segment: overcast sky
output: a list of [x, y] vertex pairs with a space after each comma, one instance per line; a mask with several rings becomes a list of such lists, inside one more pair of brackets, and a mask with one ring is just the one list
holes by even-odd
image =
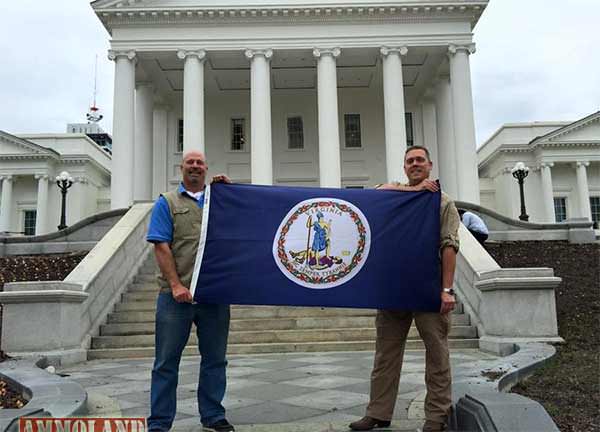
[[[576, 120], [600, 109], [600, 0], [491, 0], [475, 30], [476, 54], [471, 57], [471, 66], [477, 140], [480, 146], [502, 123], [515, 122], [562, 120]], [[68, 122], [83, 122], [93, 96], [95, 59], [98, 55], [98, 86], [97, 105], [104, 110], [105, 118], [100, 124], [107, 132], [112, 130], [113, 64], [106, 57], [109, 36], [92, 11], [87, 0], [61, 0], [57, 1], [27, 0], [12, 1], [0, 0], [0, 129], [12, 133], [64, 132]]]

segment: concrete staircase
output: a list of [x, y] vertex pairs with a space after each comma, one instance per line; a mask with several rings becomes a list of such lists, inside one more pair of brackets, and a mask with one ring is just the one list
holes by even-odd
[[[228, 350], [230, 354], [343, 351], [374, 350], [376, 332], [374, 323], [375, 311], [364, 309], [325, 308], [315, 307], [250, 306], [232, 305], [231, 310], [231, 320]], [[100, 335], [92, 339], [92, 346], [88, 353], [88, 359], [144, 357], [154, 357], [155, 304], [158, 288], [155, 278], [157, 269], [152, 255], [140, 270], [134, 281], [123, 295], [121, 301], [109, 316], [106, 325], [101, 326]], [[453, 327], [450, 334], [450, 348], [478, 348], [477, 329], [471, 325], [469, 316], [465, 313], [460, 302], [453, 315]], [[407, 349], [419, 349], [424, 347], [415, 327], [410, 330]], [[183, 355], [197, 355], [196, 337], [194, 327]]]

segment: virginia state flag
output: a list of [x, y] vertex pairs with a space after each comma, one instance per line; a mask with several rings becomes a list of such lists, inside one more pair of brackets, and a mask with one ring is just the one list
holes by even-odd
[[281, 187], [218, 183], [206, 187], [202, 231], [192, 284], [192, 294], [195, 302], [225, 304], [282, 305], [399, 309], [418, 311], [439, 311], [441, 282], [439, 254], [440, 193], [294, 187]]

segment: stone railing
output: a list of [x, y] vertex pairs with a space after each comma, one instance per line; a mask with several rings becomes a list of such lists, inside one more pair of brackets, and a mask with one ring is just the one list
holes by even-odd
[[478, 205], [466, 202], [456, 201], [457, 208], [472, 211], [480, 216], [484, 221], [490, 232], [489, 240], [503, 241], [544, 240], [567, 240], [572, 243], [590, 243], [596, 241], [596, 236], [593, 226], [593, 222], [585, 218], [579, 219], [570, 219], [560, 223], [533, 223], [509, 218], [494, 211]]
[[0, 236], [0, 256], [63, 253], [77, 251], [90, 251], [96, 244], [117, 222], [129, 209], [118, 209], [96, 214], [81, 220], [65, 229], [47, 234], [36, 236]]
[[505, 356], [515, 351], [515, 344], [529, 342], [552, 341], [562, 341], [558, 333], [554, 290], [562, 280], [554, 276], [552, 268], [501, 268], [461, 223], [459, 233], [461, 246], [457, 261], [455, 280], [460, 298], [478, 331], [481, 349]]
[[7, 283], [4, 287], [5, 292], [0, 293], [0, 301], [3, 305], [2, 340], [2, 350], [15, 355], [46, 355], [53, 363], [64, 364], [85, 360], [92, 336], [97, 334], [99, 328], [143, 263], [150, 249], [145, 239], [152, 204], [135, 204], [110, 230], [67, 277], [64, 281]]

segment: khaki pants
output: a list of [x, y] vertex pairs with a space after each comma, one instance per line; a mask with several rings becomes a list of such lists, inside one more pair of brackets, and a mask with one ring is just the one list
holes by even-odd
[[376, 318], [377, 336], [374, 366], [371, 376], [370, 402], [367, 408], [366, 415], [380, 420], [391, 420], [397, 396], [405, 346], [409, 330], [413, 319], [426, 348], [426, 365], [425, 378], [427, 390], [427, 395], [425, 401], [425, 414], [427, 420], [440, 423], [445, 423], [451, 407], [451, 375], [448, 344], [448, 335], [450, 328], [450, 314], [380, 310]]

